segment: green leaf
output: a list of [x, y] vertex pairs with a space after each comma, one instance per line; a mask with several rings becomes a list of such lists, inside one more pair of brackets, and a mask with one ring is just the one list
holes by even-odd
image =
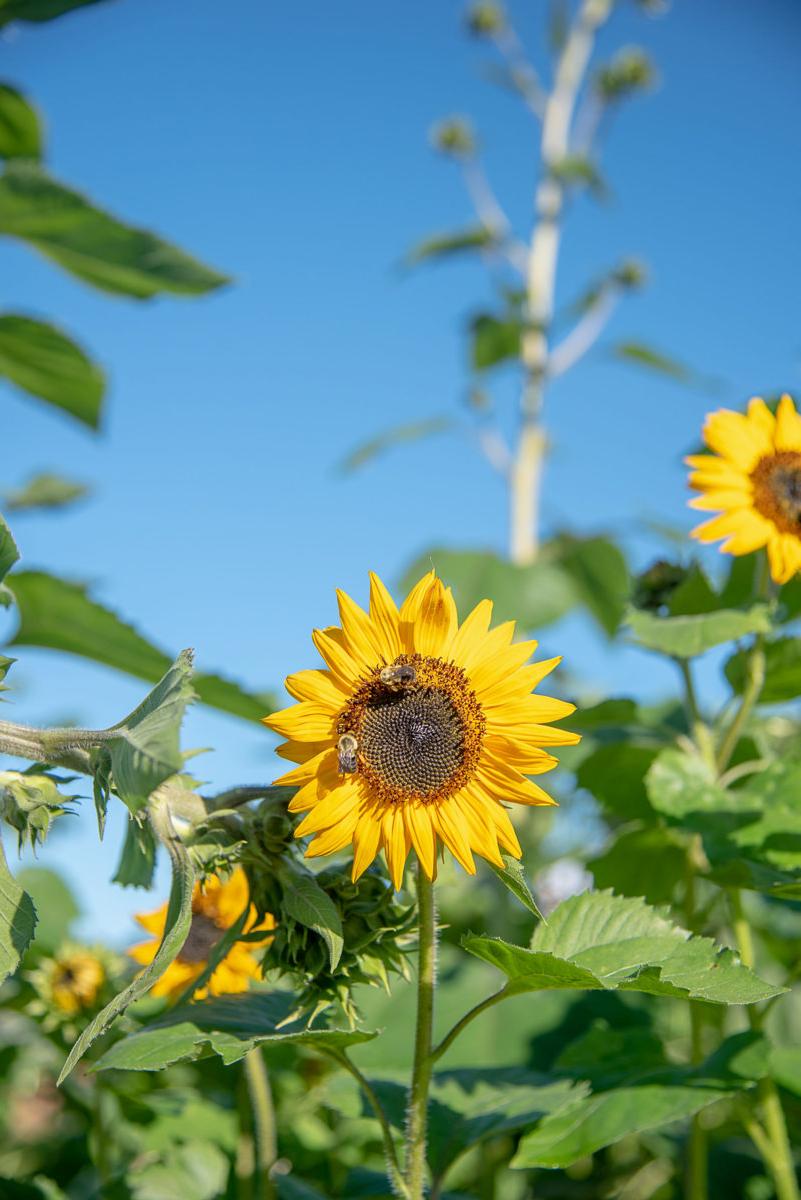
[[537, 906], [528, 884], [527, 878], [521, 863], [515, 858], [508, 854], [500, 852], [505, 865], [503, 869], [499, 868], [493, 864], [489, 864], [494, 873], [523, 906], [539, 920], [544, 919]]
[[583, 760], [577, 770], [577, 782], [579, 786], [587, 789], [605, 809], [616, 816], [625, 819], [648, 818], [652, 811], [647, 796], [644, 782], [645, 776], [657, 753], [657, 747], [629, 742], [610, 742], [602, 744]]
[[28, 162], [11, 162], [0, 179], [0, 232], [24, 241], [82, 280], [105, 291], [142, 299], [164, 292], [191, 295], [203, 294], [228, 282], [227, 277], [216, 272], [149, 232], [126, 225], [93, 205], [88, 199], [51, 178], [42, 168]]
[[580, 538], [564, 535], [555, 540], [561, 551], [559, 558], [560, 564], [572, 579], [580, 598], [605, 633], [612, 637], [623, 619], [630, 585], [627, 563], [620, 549], [611, 541], [602, 537]]
[[319, 1049], [341, 1049], [370, 1040], [376, 1036], [374, 1032], [351, 1030], [308, 1029], [297, 1021], [286, 1021], [296, 1006], [296, 998], [287, 992], [252, 992], [247, 994], [225, 996], [174, 1008], [141, 1031], [127, 1037], [106, 1051], [95, 1069], [158, 1070], [178, 1061], [193, 1060], [215, 1052], [227, 1064], [240, 1060], [256, 1045], [278, 1043], [286, 1045], [296, 1044]]
[[285, 866], [281, 873], [284, 909], [291, 918], [307, 928], [311, 928], [323, 938], [329, 951], [330, 969], [333, 973], [339, 962], [344, 946], [340, 914], [334, 903], [311, 874], [296, 867]]
[[619, 360], [648, 370], [688, 387], [696, 388], [707, 393], [718, 392], [720, 388], [720, 381], [703, 375], [679, 360], [642, 342], [630, 340], [621, 342], [611, 347], [610, 352], [613, 357]]
[[[157, 682], [170, 667], [171, 657], [148, 641], [109, 609], [90, 599], [84, 586], [42, 572], [24, 571], [13, 575], [13, 590], [22, 621], [11, 644], [40, 646], [71, 653], [114, 668], [150, 682]], [[257, 720], [271, 708], [271, 698], [246, 692], [233, 682], [215, 675], [195, 674], [193, 684], [199, 700], [203, 703], [246, 719]], [[2, 531], [0, 527], [0, 563], [2, 559]]]
[[[38, 114], [19, 91], [7, 84], [0, 84], [0, 157], [5, 159], [20, 158], [37, 159], [41, 157], [42, 149], [42, 132]], [[0, 5], [0, 21], [2, 21], [2, 5]]]
[[715, 594], [703, 570], [695, 563], [670, 595], [668, 606], [670, 616], [680, 616], [714, 612], [725, 606], [721, 597]]
[[15, 880], [9, 870], [2, 845], [0, 841], [0, 983], [16, 971], [23, 955], [33, 939], [37, 916], [32, 899]]
[[49, 21], [73, 10], [98, 2], [98, 0], [0, 0], [0, 27], [15, 21], [40, 22]]
[[103, 372], [78, 345], [53, 325], [17, 314], [7, 313], [0, 316], [0, 376], [30, 394], [67, 413], [92, 429], [97, 429], [106, 385]]
[[720, 610], [715, 613], [672, 617], [660, 617], [648, 612], [629, 608], [626, 619], [637, 641], [645, 648], [678, 658], [690, 658], [701, 654], [715, 646], [754, 633], [770, 632], [770, 615], [766, 605], [758, 604], [746, 611]]
[[485, 370], [502, 362], [520, 357], [523, 324], [519, 319], [513, 318], [499, 319], [489, 314], [480, 314], [472, 320], [470, 330], [472, 343], [471, 358], [473, 368], [478, 371]]
[[58, 1078], [59, 1085], [64, 1081], [87, 1050], [133, 1002], [145, 994], [161, 977], [179, 953], [189, 932], [192, 916], [192, 898], [194, 883], [194, 872], [185, 848], [171, 830], [169, 819], [162, 814], [160, 827], [161, 839], [170, 856], [172, 868], [172, 882], [163, 936], [154, 958], [93, 1020], [74, 1044]]
[[427, 261], [452, 258], [471, 251], [484, 249], [493, 245], [497, 239], [495, 234], [488, 226], [481, 225], [472, 228], [445, 234], [437, 235], [419, 242], [410, 249], [404, 260], [407, 266], [415, 266]]
[[7, 511], [27, 511], [33, 509], [58, 509], [63, 508], [87, 496], [90, 490], [87, 486], [51, 473], [42, 473], [34, 476], [22, 487], [5, 493], [4, 501]]
[[229, 1157], [214, 1143], [188, 1139], [170, 1147], [154, 1162], [151, 1155], [144, 1154], [136, 1158], [125, 1176], [130, 1191], [131, 1200], [215, 1200], [224, 1195], [230, 1168]]
[[19, 559], [19, 551], [9, 528], [2, 516], [0, 514], [0, 585], [11, 568]]
[[17, 876], [17, 882], [30, 896], [38, 917], [35, 946], [37, 951], [53, 953], [69, 935], [72, 925], [80, 915], [80, 909], [72, 892], [61, 876], [46, 868], [36, 866], [23, 869]]
[[492, 598], [494, 621], [516, 620], [521, 630], [538, 629], [559, 619], [575, 606], [577, 599], [573, 582], [561, 566], [544, 560], [525, 567], [514, 565], [491, 552], [454, 550], [435, 548], [421, 555], [409, 568], [404, 577], [403, 586], [409, 588], [433, 566], [441, 578], [452, 587], [460, 614], [464, 617], [484, 598]]
[[124, 887], [151, 888], [153, 879], [156, 859], [156, 841], [150, 826], [138, 817], [129, 816], [121, 857], [112, 881]]
[[108, 753], [114, 788], [133, 813], [144, 807], [155, 790], [167, 779], [181, 770], [184, 761], [180, 747], [180, 729], [186, 707], [194, 698], [192, 683], [192, 653], [184, 650], [156, 686], [133, 712], [109, 730], [103, 741], [101, 754]]
[[801, 1046], [772, 1046], [769, 1053], [769, 1071], [772, 1078], [781, 1086], [797, 1096], [801, 1096]]
[[362, 443], [348, 454], [341, 462], [339, 468], [342, 473], [349, 474], [379, 457], [387, 451], [399, 445], [410, 444], [431, 436], [450, 430], [454, 423], [450, 417], [436, 417], [428, 420], [402, 425], [386, 431]]
[[710, 767], [699, 757], [689, 755], [674, 748], [668, 748], [661, 751], [652, 763], [646, 778], [647, 793], [653, 808], [668, 818], [679, 822], [690, 813], [701, 812], [725, 812], [738, 802], [738, 797], [718, 785]]
[[715, 945], [711, 939], [691, 936], [641, 899], [622, 897], [607, 891], [580, 894], [559, 905], [544, 923], [536, 927], [529, 951], [494, 938], [469, 935], [462, 943], [469, 952], [497, 967], [508, 976], [507, 992], [511, 995], [547, 989], [619, 989], [703, 1000], [720, 1004], [750, 1004], [779, 994], [785, 989], [773, 987], [740, 964], [731, 952]]
[[687, 856], [684, 840], [672, 830], [658, 827], [624, 830], [602, 854], [589, 860], [587, 864], [599, 889], [613, 888], [625, 896], [641, 896], [650, 904], [666, 903], [671, 900], [678, 880], [683, 878]]
[[[435, 1181], [441, 1179], [459, 1157], [473, 1146], [489, 1138], [515, 1132], [529, 1126], [544, 1116], [562, 1110], [584, 1094], [587, 1086], [566, 1080], [557, 1081], [516, 1068], [466, 1068], [436, 1073], [433, 1077], [430, 1090], [427, 1158]], [[402, 1084], [372, 1079], [372, 1084], [392, 1124], [400, 1130], [405, 1126], [408, 1091]]]
[[[760, 696], [760, 703], [776, 703], [796, 699], [801, 693], [801, 638], [783, 637], [764, 644], [765, 662], [765, 679]], [[725, 675], [734, 692], [741, 695], [745, 684], [749, 654], [745, 651], [737, 651], [725, 664]]]

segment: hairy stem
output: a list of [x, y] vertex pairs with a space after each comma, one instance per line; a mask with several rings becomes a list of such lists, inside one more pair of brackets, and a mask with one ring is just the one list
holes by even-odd
[[455, 1024], [444, 1038], [433, 1050], [431, 1056], [435, 1063], [450, 1047], [457, 1038], [472, 1021], [482, 1013], [492, 1007], [509, 994], [507, 984], [496, 993], [479, 1002]]
[[[706, 1131], [701, 1122], [699, 1114], [695, 1114], [691, 1120], [687, 1159], [687, 1171], [686, 1188], [687, 1200], [708, 1200], [708, 1148]], [[685, 920], [688, 928], [692, 933], [695, 922], [696, 899], [695, 858], [693, 846], [688, 849], [685, 890]], [[700, 1004], [690, 1001], [689, 1008], [691, 1039], [691, 1060], [694, 1065], [699, 1063], [703, 1057], [703, 1010]]]
[[51, 729], [41, 729], [0, 720], [0, 753], [34, 762], [43, 762], [64, 767], [85, 774], [92, 774], [90, 750], [109, 738], [110, 731], [92, 731], [65, 728]]
[[433, 1063], [432, 1050], [432, 1032], [434, 997], [436, 981], [437, 936], [433, 884], [425, 875], [422, 865], [418, 864], [417, 882], [419, 931], [417, 1015], [413, 1068], [407, 1115], [405, 1178], [409, 1200], [423, 1200], [425, 1192], [428, 1095]]
[[255, 1150], [253, 1166], [254, 1196], [261, 1200], [273, 1200], [276, 1194], [270, 1172], [277, 1156], [275, 1113], [269, 1079], [262, 1051], [259, 1047], [254, 1047], [245, 1056], [244, 1069], [253, 1123]]

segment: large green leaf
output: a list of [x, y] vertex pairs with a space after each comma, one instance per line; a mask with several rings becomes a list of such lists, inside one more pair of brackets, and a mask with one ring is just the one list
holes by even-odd
[[404, 577], [404, 587], [410, 587], [433, 566], [445, 583], [452, 586], [460, 614], [464, 618], [481, 599], [490, 598], [493, 602], [494, 621], [516, 620], [522, 630], [535, 630], [564, 616], [577, 602], [575, 586], [565, 570], [556, 563], [544, 560], [525, 567], [514, 565], [491, 552], [435, 548], [424, 553], [409, 568]]
[[649, 904], [663, 904], [671, 900], [678, 880], [683, 879], [686, 867], [687, 849], [683, 838], [672, 830], [660, 827], [625, 829], [603, 853], [589, 860], [587, 864], [599, 889], [612, 888], [626, 896], [642, 896]]
[[37, 918], [32, 899], [14, 879], [9, 870], [1, 841], [0, 843], [0, 983], [16, 970], [25, 951], [33, 939]]
[[443, 416], [406, 424], [392, 428], [360, 444], [343, 459], [339, 467], [342, 472], [348, 474], [360, 468], [379, 457], [387, 451], [400, 445], [407, 445], [449, 430], [454, 424], [451, 418]]
[[145, 994], [161, 977], [179, 953], [190, 930], [192, 915], [192, 898], [194, 883], [194, 872], [187, 852], [171, 828], [168, 814], [161, 813], [158, 827], [162, 842], [169, 852], [172, 868], [172, 882], [163, 935], [154, 958], [93, 1020], [74, 1044], [59, 1076], [59, 1085], [68, 1076], [86, 1051], [133, 1002]]
[[[7, 84], [0, 84], [0, 157], [5, 159], [18, 158], [38, 159], [42, 154], [42, 132], [38, 116], [35, 110], [18, 90]], [[0, 21], [2, 21], [2, 5], [0, 5]]]
[[599, 624], [604, 632], [611, 636], [615, 633], [623, 618], [629, 591], [629, 575], [626, 560], [620, 548], [612, 541], [602, 537], [580, 538], [564, 535], [557, 540], [560, 551], [559, 562], [572, 579], [583, 603]]
[[588, 790], [609, 812], [622, 819], [647, 818], [652, 812], [645, 789], [644, 778], [657, 753], [657, 747], [630, 742], [609, 742], [602, 744], [581, 762], [577, 771], [577, 783]]
[[334, 972], [339, 962], [344, 946], [341, 918], [338, 910], [330, 897], [317, 882], [312, 874], [288, 865], [281, 871], [284, 909], [288, 916], [302, 925], [312, 929], [322, 937], [329, 951], [330, 970]]
[[713, 613], [670, 617], [660, 617], [647, 611], [628, 609], [627, 623], [638, 642], [646, 648], [679, 658], [690, 658], [701, 654], [717, 645], [755, 633], [766, 633], [771, 629], [769, 611], [765, 604], [757, 604], [747, 611], [721, 610]]
[[22, 487], [5, 492], [4, 500], [6, 510], [10, 512], [38, 509], [46, 509], [50, 510], [63, 508], [87, 496], [90, 489], [85, 485], [51, 473], [41, 473], [31, 477]]
[[0, 316], [0, 376], [32, 395], [62, 410], [94, 430], [98, 427], [105, 386], [104, 373], [84, 352], [79, 346], [53, 325], [17, 314], [7, 313]]
[[[783, 637], [764, 644], [765, 662], [765, 679], [760, 695], [760, 703], [776, 703], [797, 699], [801, 693], [801, 638]], [[725, 675], [735, 693], [741, 694], [747, 678], [748, 651], [742, 650], [734, 654], [725, 664]]]
[[99, 2], [96, 0], [0, 0], [0, 27], [14, 21], [41, 22], [51, 20], [75, 9]]
[[711, 939], [691, 936], [641, 899], [616, 896], [610, 891], [583, 893], [564, 902], [549, 916], [548, 923], [536, 926], [529, 950], [492, 938], [469, 935], [462, 943], [469, 952], [497, 967], [508, 976], [508, 994], [551, 989], [618, 989], [704, 1000], [721, 1004], [750, 1004], [781, 993], [784, 989], [768, 983], [740, 964], [732, 953], [715, 945]]
[[226, 1064], [237, 1061], [256, 1045], [273, 1043], [302, 1045], [322, 1049], [340, 1049], [370, 1040], [376, 1036], [374, 1032], [351, 1030], [309, 1029], [297, 1021], [286, 1021], [296, 1006], [296, 998], [288, 993], [251, 992], [247, 994], [220, 997], [172, 1009], [157, 1021], [113, 1046], [100, 1059], [96, 1069], [158, 1070], [178, 1061], [197, 1059], [216, 1052]]
[[0, 179], [0, 233], [22, 240], [83, 280], [103, 290], [136, 298], [148, 298], [163, 292], [192, 295], [205, 293], [228, 282], [226, 277], [212, 270], [150, 232], [126, 225], [93, 205], [88, 199], [53, 179], [39, 166], [26, 162], [11, 162]]
[[[435, 1180], [440, 1180], [458, 1158], [473, 1146], [489, 1138], [524, 1129], [547, 1115], [561, 1110], [586, 1094], [586, 1086], [567, 1080], [555, 1080], [516, 1068], [465, 1068], [436, 1073], [433, 1077], [430, 1090], [427, 1159]], [[405, 1128], [408, 1091], [403, 1085], [391, 1081], [371, 1080], [372, 1084], [392, 1125], [399, 1129]]]
[[[171, 657], [156, 647], [110, 610], [89, 598], [85, 587], [42, 572], [24, 571], [13, 575], [13, 589], [21, 620], [12, 644], [40, 646], [71, 653], [106, 665], [151, 682], [156, 682], [170, 667]], [[193, 684], [200, 702], [246, 719], [257, 720], [273, 707], [271, 696], [249, 694], [232, 681], [213, 675], [199, 673], [194, 676]]]
[[405, 257], [406, 266], [414, 266], [427, 261], [449, 259], [465, 253], [485, 249], [496, 241], [494, 232], [485, 225], [481, 225], [450, 233], [436, 235], [418, 242], [410, 249]]

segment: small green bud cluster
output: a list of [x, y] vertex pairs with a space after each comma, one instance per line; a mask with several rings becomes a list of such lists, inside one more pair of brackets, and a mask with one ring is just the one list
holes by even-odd
[[436, 124], [431, 131], [430, 139], [433, 146], [440, 154], [459, 159], [467, 159], [473, 156], [476, 150], [476, 138], [472, 127], [466, 119], [461, 117], [450, 117]]
[[60, 777], [48, 773], [37, 763], [23, 772], [11, 771], [0, 772], [0, 817], [17, 831], [20, 851], [27, 842], [34, 848], [46, 837], [53, 819], [69, 810], [65, 807], [74, 797], [61, 795], [57, 784], [70, 782], [72, 777]]
[[506, 15], [501, 5], [489, 2], [478, 2], [469, 7], [466, 17], [467, 30], [475, 37], [493, 37], [506, 27]]
[[596, 78], [596, 90], [606, 102], [615, 102], [626, 98], [653, 85], [655, 74], [653, 65], [646, 52], [637, 47], [628, 47], [621, 50], [609, 64], [600, 70]]
[[633, 603], [638, 608], [657, 612], [666, 608], [674, 592], [687, 576], [687, 567], [664, 560], [657, 560], [636, 578], [633, 595]]

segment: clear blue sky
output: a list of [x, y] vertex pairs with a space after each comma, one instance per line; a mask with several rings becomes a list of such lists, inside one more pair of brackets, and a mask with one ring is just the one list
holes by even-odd
[[[472, 215], [455, 173], [428, 149], [426, 132], [436, 118], [455, 111], [472, 115], [483, 137], [490, 173], [510, 212], [525, 226], [532, 202], [534, 129], [512, 100], [479, 78], [484, 53], [460, 32], [461, 2], [270, 4], [115, 0], [40, 27], [18, 26], [2, 36], [2, 76], [30, 93], [46, 113], [51, 170], [129, 220], [154, 228], [236, 278], [234, 285], [207, 299], [136, 304], [92, 292], [20, 246], [0, 242], [3, 305], [56, 319], [95, 352], [112, 377], [104, 430], [98, 438], [6, 388], [0, 393], [4, 485], [53, 467], [92, 483], [95, 499], [66, 515], [18, 517], [13, 524], [26, 562], [96, 583], [96, 593], [168, 649], [195, 645], [199, 662], [261, 688], [314, 661], [308, 630], [335, 618], [333, 587], [342, 585], [363, 599], [368, 568], [395, 582], [410, 558], [433, 543], [504, 547], [504, 491], [466, 442], [443, 437], [342, 480], [333, 466], [356, 442], [399, 422], [456, 411], [467, 381], [463, 322], [488, 296], [480, 267], [455, 264], [403, 275], [395, 268], [405, 249], [424, 234], [468, 224]], [[801, 7], [792, 0], [682, 0], [657, 21], [625, 2], [602, 37], [602, 53], [631, 42], [647, 46], [660, 67], [660, 87], [619, 116], [604, 158], [613, 196], [604, 207], [582, 200], [571, 213], [559, 297], [566, 302], [594, 275], [629, 253], [650, 263], [651, 284], [616, 315], [609, 337], [644, 339], [727, 382], [721, 400], [736, 404], [753, 392], [798, 386], [801, 163]], [[552, 390], [547, 417], [555, 445], [546, 480], [549, 518], [582, 531], [623, 530], [642, 514], [689, 526], [681, 453], [695, 440], [709, 397], [613, 364], [598, 353]], [[22, 649], [13, 716], [33, 723], [72, 718], [93, 726], [111, 724], [138, 701], [144, 685], [78, 661]], [[88, 804], [78, 832], [56, 839], [40, 858], [63, 866], [93, 913], [86, 928], [124, 942], [143, 895], [107, 887], [122, 831], [118, 818], [99, 852]], [[186, 745], [217, 747], [196, 764], [212, 785], [262, 780], [272, 772], [269, 738], [262, 730], [197, 708], [186, 722]], [[635, 650], [610, 656], [579, 620], [543, 639], [599, 690], [660, 691], [670, 678]], [[543, 1], [511, 5], [518, 29], [541, 59]]]

